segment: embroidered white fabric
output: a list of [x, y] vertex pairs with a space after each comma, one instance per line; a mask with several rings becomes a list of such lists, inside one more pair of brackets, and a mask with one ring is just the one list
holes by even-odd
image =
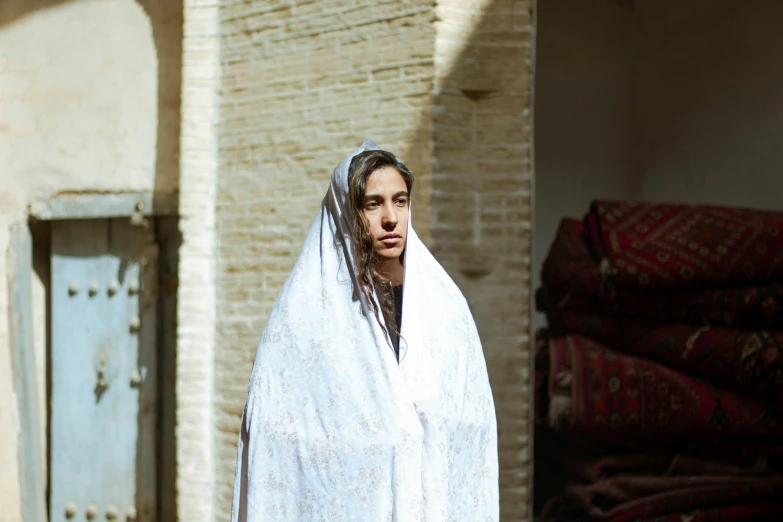
[[302, 251], [273, 308], [259, 344], [250, 380], [239, 443], [232, 512], [232, 522], [302, 521], [490, 522], [499, 520], [497, 436], [495, 411], [482, 349], [475, 324], [463, 295], [416, 235], [409, 220], [399, 365], [388, 339], [366, 301], [356, 289], [349, 225], [347, 174], [351, 158], [360, 151], [379, 148], [369, 140], [335, 168], [328, 191], [308, 235]]

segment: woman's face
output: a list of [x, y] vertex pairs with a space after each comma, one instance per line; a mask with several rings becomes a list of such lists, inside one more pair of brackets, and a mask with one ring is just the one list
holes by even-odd
[[405, 248], [409, 213], [409, 196], [406, 184], [401, 174], [393, 167], [383, 167], [371, 173], [367, 180], [364, 201], [363, 212], [373, 240], [373, 246], [375, 253], [382, 259], [386, 260], [399, 258]]

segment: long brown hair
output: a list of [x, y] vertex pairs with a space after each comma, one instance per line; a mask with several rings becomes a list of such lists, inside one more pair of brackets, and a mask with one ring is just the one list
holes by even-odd
[[[352, 223], [352, 239], [355, 245], [359, 272], [358, 277], [360, 288], [367, 296], [376, 317], [380, 323], [379, 311], [383, 316], [385, 325], [385, 333], [396, 332], [399, 336], [399, 325], [397, 325], [394, 310], [394, 298], [391, 282], [377, 271], [377, 255], [374, 249], [374, 240], [369, 229], [363, 212], [367, 181], [370, 175], [380, 168], [389, 167], [395, 168], [400, 174], [405, 182], [409, 196], [412, 191], [413, 176], [409, 169], [392, 153], [382, 150], [363, 151], [353, 157], [349, 167], [348, 176], [349, 195]], [[374, 288], [378, 303], [372, 297]]]

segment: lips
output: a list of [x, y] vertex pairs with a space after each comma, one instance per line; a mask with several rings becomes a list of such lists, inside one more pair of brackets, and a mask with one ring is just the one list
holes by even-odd
[[380, 242], [381, 242], [388, 247], [392, 247], [396, 245], [401, 241], [402, 237], [397, 234], [388, 234], [380, 238]]

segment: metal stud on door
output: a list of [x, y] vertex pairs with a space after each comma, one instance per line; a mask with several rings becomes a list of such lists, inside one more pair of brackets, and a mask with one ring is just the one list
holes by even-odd
[[51, 303], [50, 521], [133, 519], [146, 522], [154, 522], [156, 481], [155, 457], [156, 379], [155, 370], [157, 246], [146, 228], [132, 226], [127, 219], [52, 221]]

